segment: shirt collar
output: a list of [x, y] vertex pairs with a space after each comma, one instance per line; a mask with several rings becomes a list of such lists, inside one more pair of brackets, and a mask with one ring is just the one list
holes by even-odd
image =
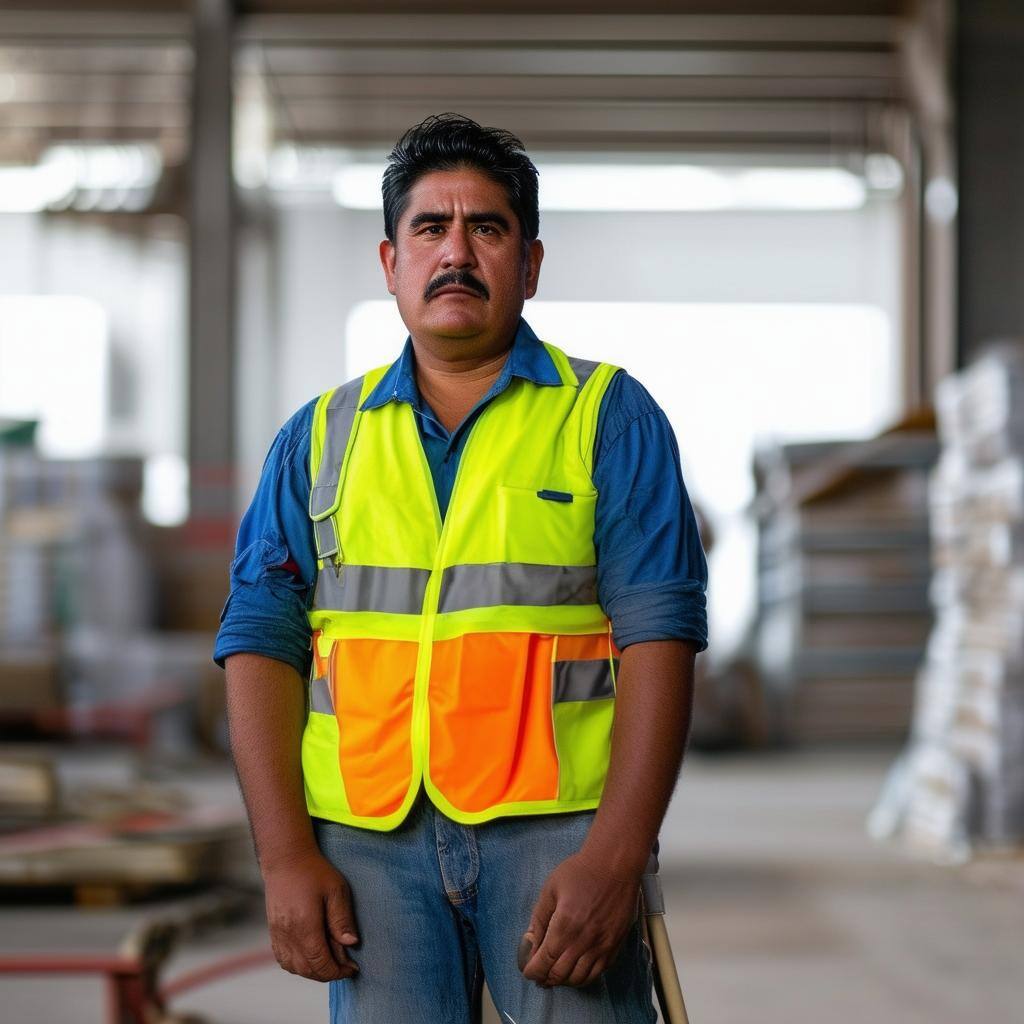
[[[525, 320], [521, 318], [508, 358], [487, 396], [497, 395], [507, 387], [513, 377], [519, 377], [539, 385], [562, 385], [562, 380], [551, 356]], [[390, 366], [373, 390], [360, 407], [361, 411], [376, 408], [390, 401], [406, 402], [416, 408], [420, 408], [420, 398], [414, 374], [414, 351], [411, 337], [407, 337], [402, 353]]]

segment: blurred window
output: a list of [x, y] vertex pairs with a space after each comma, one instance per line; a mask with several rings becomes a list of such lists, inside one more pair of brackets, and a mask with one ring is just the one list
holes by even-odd
[[[623, 366], [651, 392], [670, 418], [677, 434], [690, 493], [716, 513], [738, 512], [753, 496], [751, 464], [755, 443], [766, 436], [786, 441], [868, 437], [898, 415], [899, 390], [898, 355], [889, 318], [882, 309], [861, 305], [799, 304], [629, 303], [551, 302], [533, 301], [523, 313], [539, 336], [578, 356], [601, 359]], [[369, 301], [355, 307], [347, 323], [347, 377], [394, 359], [407, 332], [392, 301]]]
[[[874, 306], [830, 304], [608, 303], [531, 301], [523, 312], [538, 335], [575, 355], [605, 360], [624, 367], [650, 391], [669, 416], [678, 438], [685, 481], [691, 498], [708, 514], [717, 537], [710, 558], [709, 616], [713, 658], [726, 660], [741, 642], [756, 607], [756, 536], [746, 508], [754, 492], [752, 461], [756, 443], [770, 437], [782, 442], [869, 437], [899, 416], [900, 380], [898, 348], [888, 313]], [[393, 301], [365, 301], [354, 308], [347, 322], [346, 378], [395, 359], [407, 334]]]
[[65, 295], [13, 296], [0, 296], [0, 417], [39, 421], [38, 446], [42, 454], [53, 457], [79, 457], [99, 454], [103, 444], [108, 402], [110, 352], [108, 318], [102, 306], [91, 298]]

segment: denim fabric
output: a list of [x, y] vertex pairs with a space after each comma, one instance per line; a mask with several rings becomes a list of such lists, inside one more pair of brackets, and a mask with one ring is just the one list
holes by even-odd
[[351, 951], [361, 970], [354, 979], [329, 983], [330, 1024], [469, 1024], [478, 1020], [480, 986], [484, 978], [504, 1024], [651, 1024], [656, 1020], [652, 999], [651, 959], [636, 921], [613, 964], [594, 984], [582, 990], [563, 986], [543, 989], [523, 977], [517, 966], [518, 947], [545, 879], [555, 866], [580, 848], [593, 818], [593, 812], [507, 818], [475, 826], [463, 826], [445, 817], [421, 794], [406, 820], [393, 832], [380, 833], [313, 818], [315, 836], [324, 855], [350, 881], [361, 942]]
[[[620, 650], [636, 642], [671, 639], [693, 640], [701, 651], [708, 645], [706, 603], [707, 563], [683, 478], [675, 435], [663, 411], [639, 382], [621, 370], [612, 379], [599, 410], [593, 476], [598, 495], [595, 513], [598, 600], [611, 620], [614, 639]], [[257, 490], [239, 528], [229, 598], [223, 610], [213, 658], [221, 665], [228, 655], [240, 652], [258, 653], [291, 664], [304, 677], [309, 665], [309, 627], [306, 618], [316, 574], [315, 545], [308, 515], [310, 426], [315, 402], [310, 402], [293, 415], [279, 432], [267, 456]], [[508, 358], [493, 386], [455, 430], [449, 433], [418, 392], [411, 339], [362, 406], [369, 411], [392, 400], [412, 405], [442, 514], [446, 512], [462, 451], [473, 424], [491, 400], [517, 380], [521, 386], [550, 386], [560, 379], [549, 354], [523, 319]]]

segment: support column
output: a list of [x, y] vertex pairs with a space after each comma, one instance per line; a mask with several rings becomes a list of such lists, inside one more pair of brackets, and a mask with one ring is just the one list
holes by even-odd
[[198, 544], [230, 544], [234, 528], [236, 444], [235, 431], [235, 237], [236, 217], [232, 165], [232, 0], [193, 0], [194, 69], [191, 109], [189, 287], [189, 374], [188, 450], [190, 479], [189, 539]]
[[958, 111], [959, 191], [959, 331], [958, 366], [966, 362], [984, 343], [998, 337], [1024, 339], [1024, 111], [1024, 7], [1019, 0], [962, 0], [958, 3], [956, 92]]
[[950, 77], [950, 52], [952, 44], [954, 13], [951, 0], [917, 0], [902, 43], [903, 63], [912, 120], [904, 147], [907, 188], [904, 198], [907, 230], [905, 241], [912, 271], [905, 294], [908, 316], [916, 330], [907, 337], [911, 344], [908, 379], [913, 404], [932, 401], [936, 383], [956, 367], [956, 161], [954, 127], [954, 107]]

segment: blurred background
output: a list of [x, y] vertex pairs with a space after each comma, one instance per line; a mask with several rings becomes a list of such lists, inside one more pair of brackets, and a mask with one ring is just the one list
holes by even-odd
[[1016, 0], [770, 0], [480, 3], [401, 0], [4, 0], [0, 5], [0, 987], [5, 1022], [148, 1022], [194, 1015], [213, 1024], [326, 1021], [327, 989], [282, 972], [268, 957], [260, 888], [227, 749], [222, 675], [210, 660], [237, 525], [277, 427], [312, 395], [397, 356], [406, 335], [378, 268], [380, 171], [396, 137], [427, 114], [453, 110], [519, 134], [541, 171], [542, 284], [524, 313], [539, 335], [575, 353], [625, 365], [671, 417], [709, 558], [710, 647], [701, 657], [692, 747], [662, 837], [668, 919], [692, 1020], [722, 1022], [1008, 1022], [1018, 1020], [1024, 874], [1024, 11]]

